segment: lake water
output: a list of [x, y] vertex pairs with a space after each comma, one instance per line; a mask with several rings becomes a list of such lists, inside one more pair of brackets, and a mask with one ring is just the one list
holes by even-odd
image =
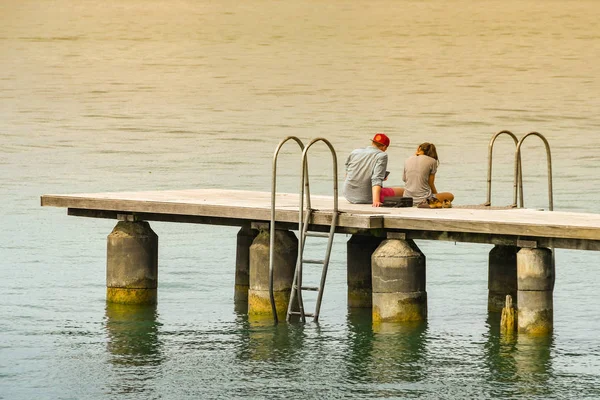
[[[487, 313], [487, 258], [491, 245], [418, 241], [427, 258], [428, 321], [426, 325], [372, 327], [369, 314], [348, 311], [346, 302], [345, 235], [337, 235], [319, 325], [255, 324], [233, 302], [236, 227], [151, 223], [159, 238], [159, 299], [157, 307], [125, 307], [105, 304], [106, 238], [116, 221], [67, 217], [64, 209], [39, 207], [41, 194], [164, 189], [213, 188], [269, 190], [272, 152], [280, 139], [293, 134], [304, 140], [325, 136], [336, 147], [341, 172], [346, 155], [354, 148], [368, 145], [373, 133], [381, 131], [390, 135], [390, 184], [400, 184], [403, 161], [424, 141], [436, 143], [441, 160], [436, 187], [456, 193], [456, 204], [480, 204], [486, 199], [487, 145], [493, 133], [506, 128], [521, 136], [534, 130], [543, 133], [551, 143], [555, 210], [598, 212], [600, 145], [600, 3], [595, 0], [492, 0], [484, 2], [461, 0], [246, 1], [164, 0], [3, 0], [0, 4], [0, 278], [0, 399], [395, 398], [507, 398], [511, 399], [600, 398], [600, 273], [597, 253], [558, 250], [553, 336], [542, 340], [524, 336], [507, 341], [498, 334], [498, 317]], [[548, 207], [546, 156], [540, 140], [530, 139], [523, 146], [526, 207]], [[511, 204], [514, 145], [505, 137], [495, 146], [493, 204]], [[329, 194], [331, 161], [325, 146], [315, 147], [310, 160], [312, 193]], [[299, 157], [291, 145], [281, 154], [279, 190], [297, 192]]]

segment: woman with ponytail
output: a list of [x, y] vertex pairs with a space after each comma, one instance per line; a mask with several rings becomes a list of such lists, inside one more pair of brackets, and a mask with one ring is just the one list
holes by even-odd
[[431, 143], [425, 142], [418, 146], [416, 153], [405, 161], [404, 167], [403, 180], [406, 184], [403, 195], [405, 197], [412, 197], [414, 203], [420, 207], [429, 208], [450, 207], [455, 195], [449, 192], [438, 192], [435, 183], [435, 176], [439, 163], [439, 159], [435, 145]]

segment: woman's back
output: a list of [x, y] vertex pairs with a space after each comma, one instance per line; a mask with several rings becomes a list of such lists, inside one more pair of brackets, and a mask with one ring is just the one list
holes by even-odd
[[429, 184], [429, 177], [437, 172], [438, 161], [435, 159], [426, 155], [414, 155], [405, 160], [403, 179], [406, 184], [405, 189], [404, 196], [413, 198], [416, 203], [426, 199], [432, 195], [432, 189]]

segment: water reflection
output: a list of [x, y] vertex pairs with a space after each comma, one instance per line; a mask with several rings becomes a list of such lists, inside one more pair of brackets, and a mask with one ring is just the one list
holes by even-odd
[[425, 376], [424, 365], [427, 352], [426, 340], [427, 330], [427, 322], [412, 323], [381, 323], [373, 324], [371, 318], [371, 310], [361, 310], [357, 309], [348, 314], [348, 321], [350, 336], [348, 363], [349, 378], [358, 381], [373, 381], [381, 383], [416, 382], [423, 380]]
[[550, 335], [546, 336], [535, 336], [515, 333], [511, 335], [501, 334], [500, 329], [500, 313], [489, 313], [487, 321], [489, 332], [485, 348], [485, 361], [489, 375], [489, 380], [500, 383], [511, 383], [511, 386], [494, 385], [494, 397], [500, 397], [518, 394], [533, 397], [537, 396], [548, 397], [554, 393], [549, 384], [553, 379], [552, 356], [554, 337]]
[[349, 353], [347, 357], [348, 380], [359, 382], [364, 381], [368, 374], [370, 369], [369, 365], [372, 363], [372, 357], [374, 334], [372, 327], [372, 309], [353, 308], [348, 310], [348, 316], [347, 316], [349, 332]]
[[157, 312], [156, 305], [128, 305], [107, 303], [106, 314], [107, 348], [112, 357], [111, 362], [118, 365], [133, 366], [159, 365], [163, 360], [162, 347], [158, 334], [158, 329], [160, 325], [157, 321]]
[[248, 311], [248, 302], [247, 291], [245, 296], [243, 296], [238, 292], [237, 291], [234, 300], [234, 310], [235, 314], [239, 316], [246, 315]]
[[237, 357], [242, 360], [274, 361], [278, 363], [284, 363], [289, 361], [302, 347], [305, 339], [303, 326], [296, 324], [289, 324], [285, 322], [275, 323], [271, 316], [263, 316], [259, 317], [253, 316], [243, 313], [239, 313], [237, 319], [237, 323], [240, 327], [241, 337], [240, 345], [238, 347]]

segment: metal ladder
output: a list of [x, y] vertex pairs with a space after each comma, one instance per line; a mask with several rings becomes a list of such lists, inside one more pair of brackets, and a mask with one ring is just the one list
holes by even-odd
[[[494, 134], [489, 144], [488, 159], [487, 194], [485, 206], [491, 206], [491, 193], [492, 171], [492, 160], [493, 148], [495, 141], [500, 135], [505, 134], [509, 135], [514, 141], [516, 148], [515, 152], [514, 175], [514, 194], [512, 208], [524, 208], [524, 201], [522, 173], [521, 147], [525, 139], [531, 136], [537, 136], [542, 140], [545, 146], [547, 157], [548, 181], [549, 210], [553, 212], [552, 168], [550, 147], [546, 138], [538, 132], [530, 132], [519, 140], [511, 131], [504, 130]], [[517, 198], [519, 198], [519, 204], [517, 204]]]
[[[518, 144], [515, 154], [515, 174], [517, 174], [517, 170], [521, 171], [521, 147], [525, 139], [531, 136], [536, 136], [540, 138], [543, 142], [545, 146], [547, 158], [548, 191], [549, 201], [549, 211], [553, 211], [553, 198], [552, 175], [552, 170], [551, 153], [549, 144], [546, 138], [541, 134], [537, 132], [530, 132], [521, 139]], [[515, 176], [514, 191], [514, 195], [513, 202], [516, 206], [518, 190], [516, 177]], [[523, 189], [521, 183], [520, 192], [521, 193], [520, 200], [520, 208], [524, 207], [523, 196]]]
[[[512, 138], [516, 148], [518, 145], [519, 141], [515, 134], [507, 130], [503, 130], [495, 134], [491, 139], [488, 148], [488, 164], [487, 187], [487, 195], [486, 202], [483, 204], [486, 206], [491, 206], [491, 196], [492, 174], [492, 167], [493, 147], [496, 140], [499, 136], [506, 134]], [[521, 163], [519, 158], [519, 168], [516, 173], [516, 177], [519, 181], [521, 197], [521, 205], [523, 202], [522, 178]], [[512, 207], [516, 207], [516, 200], [515, 203]]]
[[[274, 260], [275, 234], [275, 220], [276, 198], [277, 161], [278, 155], [283, 145], [290, 140], [296, 141], [302, 151], [305, 149], [303, 142], [298, 138], [294, 136], [288, 136], [281, 141], [276, 148], [274, 153], [272, 167], [271, 207], [270, 224], [269, 267], [269, 295], [274, 321], [278, 323], [278, 318], [273, 288]], [[308, 172], [307, 166], [303, 165], [303, 170], [302, 174], [304, 182], [303, 185], [307, 185], [305, 191], [310, 198]]]
[[[302, 175], [300, 187], [299, 206], [299, 243], [298, 256], [292, 284], [292, 288], [287, 313], [286, 321], [290, 321], [292, 315], [299, 315], [302, 322], [306, 322], [306, 317], [312, 317], [314, 322], [318, 321], [327, 273], [335, 230], [337, 225], [338, 213], [338, 177], [336, 152], [330, 142], [323, 138], [315, 138], [304, 149], [302, 155]], [[332, 155], [333, 167], [333, 203], [332, 217], [329, 232], [325, 233], [321, 232], [311, 231], [309, 227], [312, 220], [314, 210], [311, 207], [308, 180], [307, 154], [310, 147], [320, 141], [324, 142], [328, 147]], [[309, 259], [304, 259], [304, 251], [307, 237], [327, 238], [327, 244], [325, 258], [321, 260]], [[313, 264], [321, 266], [321, 274], [319, 286], [307, 286], [303, 284], [303, 270], [304, 264]], [[314, 291], [318, 293], [314, 313], [305, 313], [302, 291]], [[297, 301], [298, 310], [293, 309]]]

